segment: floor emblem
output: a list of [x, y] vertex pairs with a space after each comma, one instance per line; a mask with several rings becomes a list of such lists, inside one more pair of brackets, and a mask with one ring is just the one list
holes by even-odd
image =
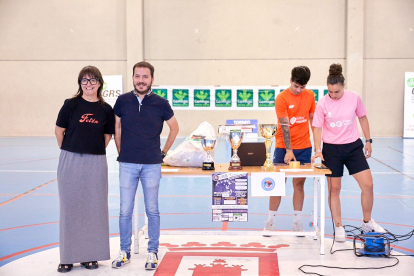
[[167, 252], [163, 257], [157, 270], [153, 276], [171, 276], [175, 275], [184, 276], [205, 276], [209, 275], [222, 276], [275, 276], [279, 275], [278, 257], [275, 251], [280, 248], [289, 246], [284, 244], [278, 245], [265, 245], [258, 243], [250, 243], [237, 245], [233, 243], [225, 242], [221, 242], [208, 245], [195, 242], [189, 242], [183, 245], [163, 244], [159, 245], [167, 247]]

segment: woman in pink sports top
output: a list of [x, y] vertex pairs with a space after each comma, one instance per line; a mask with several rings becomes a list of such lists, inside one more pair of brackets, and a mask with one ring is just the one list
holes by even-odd
[[[327, 175], [329, 195], [329, 204], [334, 222], [335, 226], [334, 236], [336, 241], [342, 242], [346, 241], [346, 236], [341, 219], [341, 208], [340, 201], [341, 181], [343, 174], [344, 166], [346, 166], [350, 175], [352, 175], [358, 183], [361, 189], [361, 201], [363, 216], [362, 230], [366, 232], [377, 232], [382, 233], [387, 232], [371, 218], [373, 203], [373, 179], [367, 160], [371, 156], [372, 148], [371, 146], [372, 140], [370, 135], [369, 124], [365, 107], [360, 97], [357, 93], [350, 91], [344, 90], [345, 79], [342, 73], [342, 66], [339, 64], [331, 64], [329, 71], [329, 75], [327, 79], [328, 94], [319, 101], [315, 110], [312, 126], [315, 128], [313, 134], [314, 140], [315, 154], [311, 157], [312, 164], [316, 158], [320, 157], [324, 165], [330, 169], [333, 174]], [[366, 140], [365, 147], [360, 138], [357, 122], [358, 120]], [[321, 139], [324, 143], [321, 149]]]

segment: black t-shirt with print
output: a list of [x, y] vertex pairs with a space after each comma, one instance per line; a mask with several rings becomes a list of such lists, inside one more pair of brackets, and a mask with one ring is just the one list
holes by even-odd
[[80, 97], [78, 98], [66, 99], [59, 113], [56, 123], [57, 127], [66, 128], [61, 149], [72, 152], [102, 155], [106, 154], [104, 134], [114, 134], [115, 132], [114, 113], [112, 108], [109, 104], [105, 103], [101, 105], [97, 102], [89, 102]]

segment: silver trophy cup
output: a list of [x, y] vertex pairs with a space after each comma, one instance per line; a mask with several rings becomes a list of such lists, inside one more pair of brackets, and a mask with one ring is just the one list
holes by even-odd
[[203, 149], [207, 152], [207, 159], [204, 161], [203, 162], [202, 169], [205, 170], [214, 170], [214, 162], [211, 157], [210, 152], [212, 151], [216, 144], [216, 138], [204, 137], [201, 141]]
[[237, 154], [237, 151], [241, 144], [244, 137], [245, 133], [240, 130], [231, 130], [229, 131], [231, 132], [226, 135], [226, 139], [229, 143], [230, 144], [233, 151], [233, 154], [231, 158], [230, 163], [229, 170], [241, 170], [242, 168], [241, 161]]

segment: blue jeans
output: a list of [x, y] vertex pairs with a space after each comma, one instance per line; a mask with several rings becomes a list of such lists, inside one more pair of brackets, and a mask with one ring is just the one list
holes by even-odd
[[120, 237], [121, 250], [129, 252], [131, 247], [132, 225], [132, 219], [135, 195], [137, 190], [139, 180], [141, 180], [144, 195], [144, 199], [146, 214], [148, 218], [148, 234], [149, 238], [148, 247], [148, 252], [158, 253], [160, 230], [160, 218], [158, 206], [158, 195], [161, 176], [161, 164], [140, 164], [120, 162], [119, 164], [120, 194], [120, 215], [119, 219]]

